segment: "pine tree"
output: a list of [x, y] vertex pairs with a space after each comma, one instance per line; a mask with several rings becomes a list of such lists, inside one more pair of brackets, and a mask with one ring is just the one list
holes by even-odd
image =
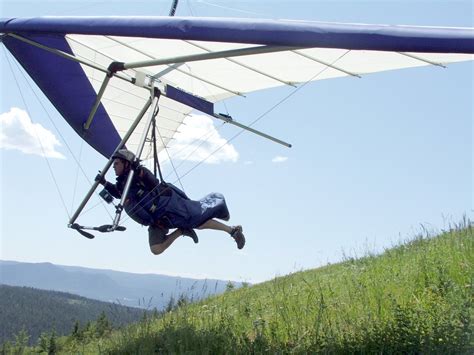
[[76, 320], [74, 324], [74, 326], [71, 335], [75, 340], [81, 340], [83, 337], [83, 335], [80, 329], [80, 324], [78, 320]]
[[42, 332], [38, 339], [38, 343], [37, 344], [41, 352], [48, 352], [49, 350], [49, 337], [48, 333]]
[[3, 355], [7, 355], [11, 353], [12, 353], [12, 346], [10, 342], [9, 341], [6, 341], [2, 344], [2, 348], [0, 354]]
[[228, 281], [226, 285], [226, 289], [225, 292], [227, 292], [231, 291], [235, 289], [235, 286], [233, 282], [229, 281]]
[[30, 337], [28, 334], [28, 333], [24, 327], [19, 333], [15, 335], [15, 352], [22, 353], [27, 345]]
[[103, 336], [105, 333], [111, 330], [111, 326], [109, 321], [104, 311], [103, 311], [99, 317], [96, 324], [96, 335], [99, 337]]
[[55, 332], [53, 331], [49, 340], [48, 355], [52, 355], [56, 354], [57, 351], [56, 338]]

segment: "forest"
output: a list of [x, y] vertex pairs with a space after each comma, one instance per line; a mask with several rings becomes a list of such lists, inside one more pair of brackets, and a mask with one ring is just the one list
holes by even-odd
[[147, 311], [142, 309], [128, 307], [117, 304], [93, 300], [68, 293], [35, 289], [36, 288], [0, 285], [0, 341], [0, 345], [7, 341], [14, 341], [16, 336], [28, 337], [28, 344], [36, 344], [42, 333], [54, 334], [58, 336], [66, 335], [86, 329], [98, 322], [104, 327], [119, 327], [136, 321], [142, 318]]

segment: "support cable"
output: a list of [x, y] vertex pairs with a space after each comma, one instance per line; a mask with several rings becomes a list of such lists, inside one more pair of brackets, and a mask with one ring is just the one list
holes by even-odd
[[[85, 215], [89, 212], [97, 207], [101, 204], [103, 204], [102, 200], [99, 200], [97, 203], [85, 210], [81, 212], [82, 213], [78, 216], [82, 216], [81, 217]], [[112, 220], [113, 218], [110, 214], [109, 212], [109, 216], [110, 216]]]
[[180, 184], [182, 190], [185, 191], [182, 183], [181, 178], [177, 172], [176, 168], [171, 157], [169, 153], [169, 149], [165, 144], [163, 138], [161, 134], [158, 129], [158, 134], [159, 136], [165, 151], [166, 152], [171, 165], [179, 183], [179, 186]]
[[[278, 102], [267, 110], [248, 125], [250, 127], [251, 127], [260, 120], [271, 112], [276, 108], [286, 101], [313, 80], [320, 75], [330, 67], [326, 66], [307, 81], [293, 90], [293, 91], [283, 98]], [[245, 130], [243, 129], [231, 137], [228, 141], [220, 146], [199, 162], [189, 170], [180, 177], [182, 178], [186, 176], [199, 166], [206, 161], [220, 150], [230, 142], [232, 141], [242, 134]], [[337, 58], [330, 64], [332, 65], [334, 64], [351, 51], [347, 49], [347, 51]]]
[[221, 5], [216, 4], [208, 2], [209, 1], [200, 0], [199, 2], [205, 5], [222, 9], [234, 11], [235, 12], [244, 13], [248, 15], [256, 15], [260, 17], [261, 18], [269, 15], [267, 14], [253, 12], [246, 10], [239, 9]]
[[190, 3], [190, 0], [186, 0], [186, 4], [191, 15], [193, 18], [195, 15], [195, 14]]
[[[71, 205], [71, 213], [73, 212], [77, 188], [79, 173], [79, 164], [76, 169], [75, 179], [74, 183], [73, 194]], [[84, 140], [81, 140], [79, 155], [78, 160], [79, 158], [79, 162], [80, 162], [82, 158], [82, 154], [83, 150]]]
[[[214, 132], [208, 131], [199, 137], [193, 140], [190, 144], [190, 146], [198, 142], [201, 142], [191, 150], [190, 153], [186, 155], [176, 167], [176, 170], [183, 165], [192, 154], [193, 154], [214, 135]], [[173, 153], [175, 157], [176, 156], [187, 149], [188, 147], [187, 145], [181, 149]], [[225, 99], [222, 103], [224, 107], [227, 114], [229, 114], [228, 108]], [[220, 126], [216, 128], [217, 133], [221, 129], [227, 122], [224, 121]], [[203, 85], [208, 92], [211, 97], [213, 96], [208, 86], [207, 85]], [[188, 69], [190, 72], [193, 76], [192, 68], [188, 65]], [[172, 174], [172, 171], [166, 177], [167, 180]]]
[[[208, 142], [211, 137], [215, 135], [215, 133], [209, 130], [209, 131], [204, 134], [200, 137], [195, 139], [195, 140], [188, 145], [192, 146], [192, 145], [197, 142], [201, 142], [195, 146], [184, 158], [180, 159], [181, 161], [176, 167], [177, 170], [180, 167], [186, 162], [188, 158], [194, 154], [202, 145]], [[185, 146], [185, 147], [174, 153], [175, 156], [182, 152], [186, 150], [189, 146]], [[217, 133], [225, 124], [226, 126], [226, 122], [222, 122], [220, 126], [216, 129]], [[172, 175], [172, 172], [171, 172], [165, 177], [168, 178]], [[171, 146], [170, 149], [172, 148]]]
[[153, 118], [152, 125], [152, 135], [151, 139], [152, 139], [151, 143], [152, 145], [154, 165], [153, 163], [155, 178], [157, 175], [157, 171], [158, 169], [159, 177], [161, 182], [165, 182], [164, 181], [158, 157], [156, 142], [156, 129], [157, 131], [156, 124], [156, 117], [158, 113], [159, 108], [157, 104], [156, 109], [156, 113]]
[[[15, 62], [18, 70], [21, 73], [24, 80], [27, 84], [35, 96], [39, 104], [40, 104], [48, 119], [61, 139], [63, 144], [65, 145], [68, 151], [73, 158], [76, 164], [82, 173], [88, 183], [92, 186], [88, 176], [84, 170], [82, 166], [64, 137], [49, 113], [44, 105], [39, 98], [37, 94], [31, 86], [22, 70], [21, 71], [17, 62]], [[10, 61], [6, 52], [5, 48], [3, 48], [5, 55], [10, 66], [10, 68], [14, 76], [14, 74]], [[101, 201], [103, 207], [111, 219], [113, 218], [103, 202]], [[18, 85], [18, 81], [16, 79], [17, 88], [22, 96], [22, 92]], [[69, 212], [67, 212], [69, 218]], [[23, 99], [24, 103], [26, 101]]]
[[[271, 107], [249, 124], [250, 127], [267, 115], [299, 91], [330, 67], [326, 65], [326, 67], [319, 71], [307, 81], [293, 90], [293, 91], [283, 98], [278, 102]], [[220, 150], [227, 144], [235, 139], [242, 134], [246, 130], [242, 129], [242, 130], [233, 136], [225, 143], [220, 146], [211, 153], [206, 157], [200, 161], [185, 173], [183, 175], [179, 176], [177, 180], [172, 183], [180, 182], [180, 179], [186, 176]], [[157, 190], [159, 185], [158, 185], [142, 197], [142, 198], [134, 207], [130, 212], [131, 212], [146, 198]], [[329, 64], [333, 65], [334, 64], [350, 52], [350, 50], [348, 50]], [[127, 216], [122, 222], [122, 224], [131, 218]], [[162, 193], [158, 193], [155, 197], [159, 197]], [[168, 150], [166, 150], [168, 154], [169, 156]]]
[[[43, 158], [45, 159], [47, 165], [53, 181], [65, 211], [69, 218], [70, 216], [66, 204], [58, 184], [51, 166], [49, 161], [45, 153], [44, 148], [35, 128], [34, 130], [36, 137], [41, 149]], [[9, 58], [6, 56], [10, 69], [15, 79], [15, 83], [17, 87], [31, 121], [32, 120], [32, 116], [29, 109], [25, 99], [23, 93], [20, 88], [17, 77], [14, 72]]]

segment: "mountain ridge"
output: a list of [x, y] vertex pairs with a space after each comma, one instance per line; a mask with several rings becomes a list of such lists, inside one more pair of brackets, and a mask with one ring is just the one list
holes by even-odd
[[[57, 265], [49, 262], [32, 263], [7, 260], [0, 260], [0, 283], [12, 286], [25, 286], [48, 290], [73, 293], [85, 297], [107, 302], [113, 302], [131, 307], [164, 309], [171, 299], [175, 299], [184, 296], [191, 300], [198, 300], [225, 291], [228, 281], [209, 279], [196, 279], [174, 276], [155, 274], [140, 274], [104, 269], [98, 269], [76, 266]], [[239, 287], [241, 283], [233, 283], [235, 287]]]

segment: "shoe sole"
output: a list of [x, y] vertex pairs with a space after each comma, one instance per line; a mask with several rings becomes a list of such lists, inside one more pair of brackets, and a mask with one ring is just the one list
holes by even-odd
[[[234, 239], [237, 244], [238, 249], [242, 249], [245, 245], [246, 242], [245, 237], [243, 234], [243, 230], [241, 226], [235, 226], [231, 234], [232, 238]], [[236, 239], [239, 239], [241, 243], [238, 243], [240, 242]]]

